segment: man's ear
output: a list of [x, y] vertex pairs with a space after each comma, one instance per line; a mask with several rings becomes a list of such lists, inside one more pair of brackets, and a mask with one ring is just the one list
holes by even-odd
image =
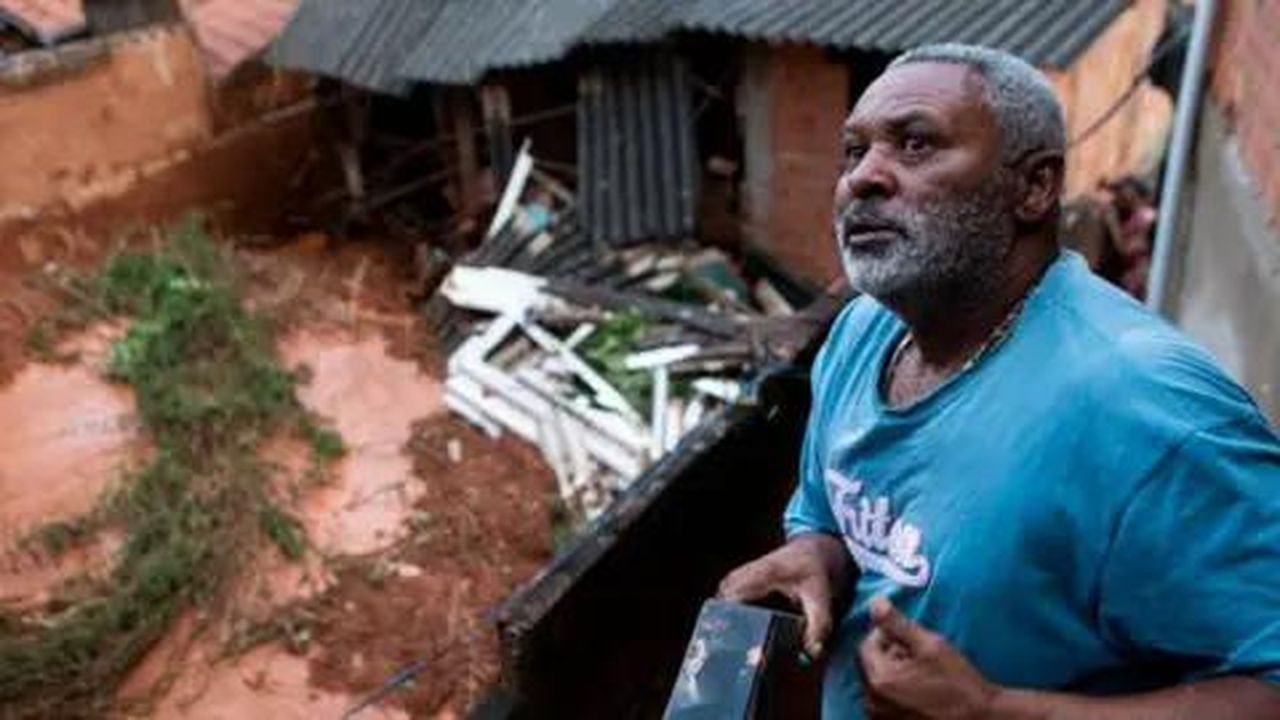
[[1059, 204], [1064, 185], [1065, 163], [1061, 151], [1043, 150], [1032, 153], [1019, 164], [1017, 171], [1021, 180], [1021, 192], [1015, 215], [1018, 221], [1025, 224], [1037, 224], [1051, 219]]

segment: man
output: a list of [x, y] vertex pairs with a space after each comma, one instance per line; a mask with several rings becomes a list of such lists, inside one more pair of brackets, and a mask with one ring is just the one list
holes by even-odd
[[1013, 56], [979, 48], [942, 44], [903, 55], [866, 91], [844, 127], [847, 159], [836, 189], [836, 236], [849, 280], [864, 295], [844, 310], [813, 367], [814, 406], [802, 456], [801, 481], [784, 518], [789, 540], [782, 548], [731, 573], [722, 583], [722, 596], [747, 601], [780, 591], [803, 607], [810, 653], [828, 655], [823, 714], [829, 718], [1280, 719], [1280, 574], [1280, 445], [1249, 397], [1184, 336], [1090, 273], [1080, 256], [1060, 249], [1056, 234], [1065, 145], [1063, 113], [1043, 75]]

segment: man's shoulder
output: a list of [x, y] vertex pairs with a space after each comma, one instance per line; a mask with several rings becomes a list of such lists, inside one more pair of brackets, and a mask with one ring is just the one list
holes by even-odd
[[1246, 391], [1234, 382], [1207, 351], [1171, 324], [1096, 277], [1074, 277], [1050, 298], [1048, 311], [1057, 364], [1064, 372], [1064, 388], [1119, 421], [1127, 417], [1143, 422], [1164, 422], [1175, 428], [1191, 430], [1258, 413], [1256, 407]]

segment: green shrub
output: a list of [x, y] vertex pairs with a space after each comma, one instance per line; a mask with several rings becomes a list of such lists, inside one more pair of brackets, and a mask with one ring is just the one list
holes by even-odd
[[[49, 551], [62, 551], [105, 524], [121, 524], [128, 535], [107, 584], [38, 624], [7, 616], [0, 626], [0, 704], [7, 719], [99, 717], [108, 710], [120, 683], [183, 610], [213, 600], [238, 569], [244, 548], [263, 536], [292, 560], [304, 556], [307, 541], [301, 523], [271, 501], [267, 485], [271, 473], [256, 455], [261, 442], [272, 435], [293, 430], [309, 443], [318, 464], [343, 454], [343, 441], [335, 431], [320, 427], [295, 398], [296, 379], [276, 359], [271, 323], [246, 309], [240, 300], [231, 260], [193, 218], [169, 230], [167, 244], [151, 252], [125, 252], [110, 259], [95, 277], [72, 279], [73, 296], [86, 306], [76, 317], [115, 314], [130, 317], [128, 332], [112, 347], [107, 376], [133, 387], [143, 428], [155, 447], [153, 460], [124, 477], [119, 489], [88, 517], [49, 525], [37, 534]], [[52, 349], [57, 338], [43, 335], [37, 344]], [[40, 327], [70, 329], [73, 323], [51, 323]]]

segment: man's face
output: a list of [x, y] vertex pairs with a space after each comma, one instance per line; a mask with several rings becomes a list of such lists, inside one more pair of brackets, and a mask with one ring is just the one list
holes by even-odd
[[999, 284], [1014, 232], [1011, 174], [1001, 166], [999, 128], [983, 96], [980, 76], [961, 64], [917, 63], [893, 69], [876, 80], [862, 96], [844, 127], [845, 164], [836, 187], [835, 234], [848, 278], [854, 289], [890, 303], [918, 304], [944, 299], [939, 295], [973, 297]]

